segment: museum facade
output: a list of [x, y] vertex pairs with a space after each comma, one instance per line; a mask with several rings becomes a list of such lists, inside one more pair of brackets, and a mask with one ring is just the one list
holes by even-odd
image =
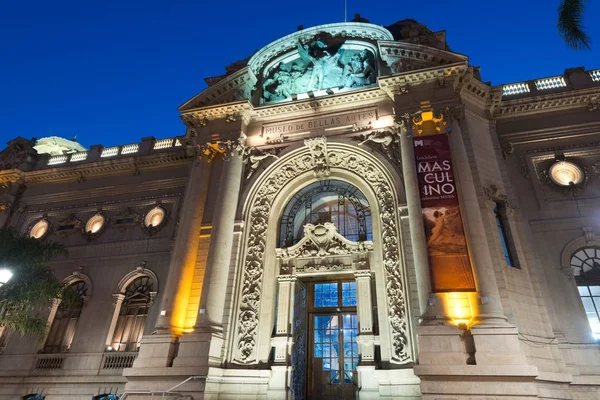
[[497, 86], [482, 81], [479, 69], [448, 48], [444, 32], [433, 32], [411, 19], [385, 27], [364, 22], [338, 23], [303, 29], [268, 44], [246, 60], [228, 66], [224, 75], [205, 79], [209, 87], [179, 107], [186, 134], [165, 139], [145, 137], [138, 143], [87, 148], [58, 136], [32, 140], [16, 137], [0, 154], [0, 227], [10, 227], [37, 239], [65, 243], [70, 255], [50, 262], [58, 277], [76, 289], [82, 302], [75, 308], [66, 308], [57, 300], [48, 312], [48, 332], [41, 338], [22, 337], [5, 330], [0, 334], [0, 399], [88, 400], [205, 399], [540, 399], [593, 400], [600, 396], [600, 260], [600, 70], [568, 69], [562, 75]]

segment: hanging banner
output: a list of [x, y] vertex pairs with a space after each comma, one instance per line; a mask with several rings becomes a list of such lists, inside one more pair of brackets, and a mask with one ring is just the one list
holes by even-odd
[[438, 134], [429, 136], [414, 137], [413, 141], [426, 239], [428, 251], [432, 292], [440, 292], [475, 291], [475, 283], [469, 256], [452, 168], [448, 136], [444, 134]]

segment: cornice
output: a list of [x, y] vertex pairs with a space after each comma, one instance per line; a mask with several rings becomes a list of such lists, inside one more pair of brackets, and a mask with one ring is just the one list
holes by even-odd
[[224, 104], [212, 105], [181, 111], [181, 115], [183, 120], [191, 118], [201, 120], [207, 119], [208, 120], [213, 120], [221, 118], [225, 118], [230, 115], [242, 115], [252, 111], [254, 108], [248, 100], [243, 100], [241, 101], [233, 102]]
[[[37, 208], [28, 208], [27, 213], [45, 212], [52, 216], [63, 215], [60, 211], [76, 209], [82, 212], [95, 211], [100, 207], [105, 211], [112, 211], [120, 209], [125, 205], [136, 202], [159, 199], [173, 199], [182, 195], [188, 177], [142, 182], [135, 185], [117, 185], [77, 191], [68, 191], [25, 197], [21, 201], [22, 205], [28, 207], [36, 206]], [[40, 205], [44, 205], [92, 199], [105, 199], [110, 197], [111, 199], [82, 204], [72, 204], [40, 208]], [[135, 196], [123, 199], [122, 195]], [[166, 202], [174, 202], [174, 199]]]
[[23, 180], [25, 173], [17, 169], [11, 169], [7, 170], [0, 170], [0, 188], [7, 186], [9, 184], [16, 183]]
[[437, 66], [429, 68], [419, 69], [421, 70], [400, 73], [388, 76], [382, 76], [378, 77], [379, 87], [387, 93], [392, 99], [399, 90], [407, 85], [411, 85], [412, 86], [448, 77], [464, 75], [466, 73], [468, 66], [466, 61], [441, 66]]
[[228, 101], [227, 99], [223, 100], [221, 97], [233, 90], [243, 87], [245, 88], [248, 82], [254, 81], [252, 84], [257, 80], [249, 74], [249, 68], [247, 66], [224, 78], [220, 81], [201, 92], [180, 106], [178, 110], [183, 113], [198, 107], [207, 106], [211, 104], [222, 104]]
[[463, 99], [476, 104], [482, 108], [489, 106], [492, 102], [492, 97], [491, 95], [492, 91], [490, 86], [482, 82], [474, 77], [472, 67], [469, 67], [465, 73], [457, 78], [454, 82], [454, 88], [460, 95]]
[[500, 100], [498, 103], [498, 96], [501, 95], [501, 87], [493, 89], [496, 105], [493, 111], [494, 117], [497, 119], [510, 118], [537, 114], [554, 111], [561, 111], [582, 108], [588, 108], [600, 99], [600, 87], [582, 89], [536, 96], [524, 97], [511, 100]]
[[539, 129], [498, 134], [500, 141], [504, 143], [509, 142], [514, 145], [522, 145], [531, 144], [539, 142], [544, 142], [547, 144], [549, 140], [555, 141], [564, 140], [581, 139], [588, 136], [600, 136], [600, 120], [596, 122], [572, 125], [564, 125], [556, 127], [543, 128]]
[[276, 105], [263, 106], [254, 110], [253, 117], [259, 118], [278, 117], [282, 117], [288, 114], [292, 114], [306, 112], [314, 113], [316, 110], [320, 113], [328, 111], [333, 111], [338, 106], [342, 106], [350, 104], [355, 107], [362, 103], [380, 100], [387, 99], [386, 93], [379, 88], [375, 87], [358, 91], [312, 99], [293, 102], [288, 102]]
[[183, 165], [189, 163], [189, 159], [183, 150], [167, 152], [136, 157], [131, 157], [113, 160], [108, 160], [104, 161], [78, 165], [66, 165], [58, 167], [38, 170], [24, 173], [25, 183], [48, 181], [56, 181], [83, 180], [87, 177], [91, 177], [101, 175], [111, 175], [121, 173], [129, 170], [133, 173], [139, 173], [139, 170], [145, 168], [153, 168], [165, 165]]

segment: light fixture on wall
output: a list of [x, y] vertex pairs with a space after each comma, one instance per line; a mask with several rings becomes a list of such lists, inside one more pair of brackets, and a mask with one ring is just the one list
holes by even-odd
[[553, 183], [563, 187], [567, 187], [580, 184], [584, 181], [585, 175], [583, 169], [573, 162], [564, 160], [558, 160], [553, 164], [551, 165], [548, 171], [548, 174]]
[[87, 222], [85, 228], [86, 233], [94, 234], [99, 232], [102, 228], [104, 225], [105, 221], [105, 217], [101, 214], [98, 213], [90, 218]]
[[45, 219], [41, 219], [31, 228], [30, 233], [30, 237], [34, 238], [35, 239], [39, 239], [45, 236], [48, 232], [49, 228], [49, 224], [47, 220]]

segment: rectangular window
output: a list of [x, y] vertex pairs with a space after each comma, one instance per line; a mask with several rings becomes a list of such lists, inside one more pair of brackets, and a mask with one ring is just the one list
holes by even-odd
[[339, 303], [338, 300], [338, 286], [337, 282], [333, 283], [314, 284], [314, 303], [315, 307], [337, 307]]
[[600, 339], [600, 315], [599, 311], [600, 307], [600, 286], [578, 286], [579, 293], [585, 309], [586, 315], [590, 324], [592, 333], [595, 339]]
[[509, 235], [508, 236], [509, 232], [505, 228], [504, 222], [505, 218], [505, 214], [504, 209], [501, 205], [497, 204], [494, 210], [496, 223], [506, 264], [511, 267], [520, 268], [515, 257], [513, 255], [512, 250], [514, 246]]
[[[354, 307], [357, 305], [356, 286], [356, 282], [351, 281], [349, 282], [343, 282], [321, 283], [314, 285], [314, 307], [338, 307], [341, 301], [342, 307]], [[340, 298], [340, 291], [341, 292], [341, 300]]]

